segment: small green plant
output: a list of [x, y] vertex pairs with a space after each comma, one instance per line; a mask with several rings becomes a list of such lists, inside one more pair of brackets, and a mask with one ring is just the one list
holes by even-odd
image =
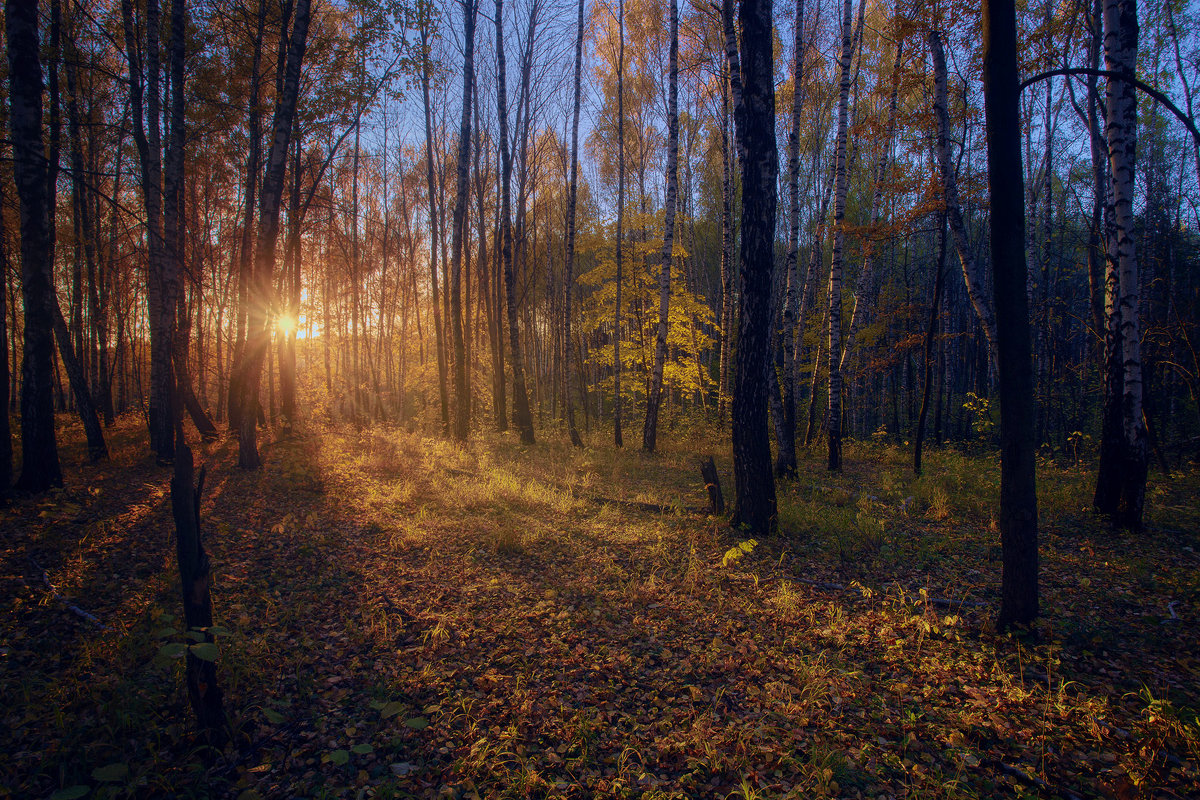
[[986, 439], [991, 435], [995, 427], [995, 423], [992, 417], [990, 402], [988, 398], [979, 396], [972, 392], [968, 392], [966, 401], [963, 407], [972, 417], [972, 429], [980, 439]]
[[724, 555], [721, 562], [721, 566], [725, 568], [741, 559], [744, 555], [749, 554], [757, 545], [756, 539], [749, 539], [738, 543], [733, 547], [729, 548]]

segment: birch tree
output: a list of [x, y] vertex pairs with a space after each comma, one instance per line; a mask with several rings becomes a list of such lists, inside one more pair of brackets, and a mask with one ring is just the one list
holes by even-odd
[[984, 331], [993, 368], [997, 365], [996, 322], [984, 293], [983, 278], [970, 246], [962, 213], [950, 149], [947, 73], [943, 46], [940, 33], [932, 28], [927, 34], [934, 74], [934, 115], [937, 132], [935, 142], [938, 164], [947, 210], [949, 225], [972, 307]]
[[663, 375], [666, 358], [671, 286], [670, 272], [673, 259], [674, 233], [678, 185], [679, 122], [678, 113], [678, 1], [670, 0], [670, 42], [668, 104], [668, 134], [665, 185], [665, 212], [663, 245], [660, 258], [659, 291], [659, 317], [656, 336], [654, 364], [647, 397], [647, 409], [643, 432], [642, 448], [645, 452], [655, 451], [659, 410], [663, 391]]
[[1120, 526], [1140, 531], [1142, 525], [1147, 464], [1147, 439], [1143, 411], [1143, 392], [1139, 311], [1139, 266], [1134, 237], [1135, 217], [1134, 212], [1137, 121], [1137, 100], [1133, 83], [1116, 76], [1134, 76], [1138, 42], [1137, 0], [1105, 0], [1103, 13], [1105, 66], [1110, 75], [1105, 98], [1111, 204], [1113, 222], [1107, 250], [1108, 272], [1116, 275], [1116, 281], [1108, 280], [1109, 292], [1116, 291], [1116, 297], [1107, 303], [1117, 320], [1114, 324], [1119, 330], [1119, 349], [1123, 366], [1121, 412], [1124, 451], [1121, 463], [1120, 502], [1113, 521]]
[[840, 471], [842, 466], [841, 395], [841, 327], [843, 260], [845, 235], [845, 212], [848, 183], [847, 165], [849, 100], [851, 77], [850, 70], [853, 53], [852, 0], [844, 0], [841, 31], [841, 45], [839, 58], [840, 80], [836, 149], [833, 221], [833, 245], [828, 294], [829, 321], [828, 346], [828, 370], [829, 378], [827, 419], [828, 455], [827, 467], [832, 471]]

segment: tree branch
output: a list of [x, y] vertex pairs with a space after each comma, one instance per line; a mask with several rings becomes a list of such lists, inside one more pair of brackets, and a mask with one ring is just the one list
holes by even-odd
[[1164, 94], [1134, 77], [1113, 71], [1087, 68], [1060, 68], [1040, 73], [1026, 79], [1019, 85], [1019, 92], [1033, 84], [1057, 76], [1093, 76], [1125, 81], [1146, 94], [1170, 111], [1184, 124], [1198, 144], [1200, 144], [1200, 131], [1193, 120], [1181, 110]]

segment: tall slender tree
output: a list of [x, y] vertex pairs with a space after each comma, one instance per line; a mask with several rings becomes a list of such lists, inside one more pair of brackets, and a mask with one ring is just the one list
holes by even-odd
[[468, 201], [471, 134], [472, 93], [474, 85], [474, 46], [477, 0], [462, 0], [465, 38], [462, 105], [456, 169], [456, 191], [452, 222], [452, 242], [450, 272], [450, 295], [451, 327], [455, 357], [454, 373], [455, 405], [453, 432], [455, 440], [464, 441], [468, 438], [470, 422], [470, 400], [467, 382], [467, 369], [464, 333], [462, 286], [462, 266]]
[[671, 268], [673, 261], [674, 233], [678, 187], [679, 121], [678, 112], [678, 0], [670, 0], [670, 19], [669, 81], [667, 118], [668, 126], [664, 235], [660, 261], [659, 288], [659, 317], [656, 334], [654, 363], [647, 396], [647, 410], [643, 430], [643, 451], [652, 452], [656, 449], [658, 418], [664, 386], [664, 369], [666, 360], [671, 288]]
[[622, 423], [622, 392], [621, 385], [622, 367], [620, 347], [622, 336], [622, 306], [624, 234], [625, 178], [625, 116], [624, 93], [625, 43], [625, 0], [619, 0], [618, 6], [617, 117], [618, 176], [615, 256], [616, 278], [613, 338], [614, 378], [614, 445], [619, 448], [623, 446]]
[[18, 491], [38, 493], [63, 484], [55, 436], [52, 385], [53, 374], [52, 307], [55, 302], [52, 270], [51, 211], [47, 198], [47, 174], [55, 167], [48, 162], [43, 145], [42, 112], [43, 81], [39, 54], [38, 4], [36, 0], [5, 0], [5, 27], [9, 73], [10, 125], [19, 216], [21, 279], [24, 315], [21, 401], [22, 469], [17, 484]]
[[584, 0], [579, 0], [575, 54], [573, 104], [570, 149], [570, 167], [566, 219], [564, 278], [563, 350], [564, 358], [564, 399], [569, 439], [574, 446], [581, 447], [583, 443], [576, 426], [572, 386], [573, 375], [572, 360], [573, 347], [571, 333], [572, 311], [572, 297], [574, 285], [574, 266], [576, 243], [576, 226], [578, 163], [578, 140], [581, 94], [581, 79], [583, 56], [584, 18]]
[[513, 242], [510, 187], [512, 166], [507, 109], [507, 95], [504, 32], [503, 27], [503, 0], [496, 0], [495, 9], [496, 50], [498, 87], [497, 98], [501, 163], [501, 209], [501, 246], [513, 379], [513, 423], [517, 427], [522, 443], [533, 445], [535, 438], [526, 382], [523, 352], [519, 333], [515, 273], [513, 261]]
[[1116, 289], [1116, 297], [1107, 304], [1118, 318], [1120, 359], [1122, 364], [1121, 409], [1123, 447], [1119, 504], [1113, 521], [1119, 525], [1136, 531], [1142, 528], [1148, 460], [1147, 436], [1143, 406], [1143, 384], [1139, 311], [1140, 275], [1134, 234], [1135, 222], [1134, 208], [1137, 123], [1137, 99], [1133, 83], [1123, 77], [1134, 77], [1139, 33], [1136, 0], [1105, 0], [1103, 13], [1105, 65], [1110, 75], [1106, 97], [1106, 123], [1113, 223], [1107, 253], [1110, 274], [1115, 273], [1116, 280], [1108, 282], [1110, 291]]
[[996, 308], [1001, 450], [1000, 524], [1002, 555], [1002, 595], [997, 627], [1031, 623], [1038, 615], [1038, 571], [1035, 422], [1032, 350], [1028, 307], [1024, 220], [1024, 197], [1017, 60], [1016, 12], [1014, 0], [983, 0], [983, 69], [990, 211], [989, 226], [994, 299]]
[[735, 351], [735, 381], [732, 408], [732, 440], [735, 480], [735, 505], [731, 521], [759, 535], [772, 531], [776, 516], [776, 501], [769, 442], [767, 412], [767, 355], [771, 337], [771, 277], [773, 272], [778, 160], [775, 133], [775, 105], [771, 0], [741, 0], [738, 16], [743, 37], [740, 56], [733, 35], [732, 0], [724, 0], [723, 7], [730, 72], [734, 77], [735, 122], [741, 158], [743, 196], [741, 226], [739, 327]]
[[431, 229], [429, 259], [435, 341], [438, 371], [438, 385], [443, 432], [448, 434], [450, 430], [449, 394], [447, 383], [445, 340], [438, 276], [438, 252], [440, 240], [438, 201], [440, 190], [435, 174], [433, 112], [430, 91], [432, 75], [430, 26], [432, 22], [428, 15], [432, 13], [432, 5], [425, 5], [423, 9], [420, 30], [422, 53], [422, 70], [421, 75], [425, 125], [426, 178], [428, 198], [428, 210]]
[[795, 411], [795, 350], [793, 343], [802, 284], [797, 267], [798, 263], [800, 216], [799, 165], [799, 145], [804, 93], [802, 88], [807, 49], [805, 35], [805, 0], [796, 0], [793, 72], [793, 103], [791, 113], [791, 127], [788, 138], [788, 244], [785, 265], [785, 294], [783, 300], [779, 341], [775, 349], [782, 357], [781, 390], [782, 419], [776, 429], [781, 435], [777, 436], [775, 470], [779, 476], [795, 476], [797, 467], [795, 441], [796, 420]]
[[842, 404], [841, 349], [842, 287], [845, 232], [845, 212], [848, 187], [848, 140], [849, 100], [854, 42], [852, 19], [852, 0], [843, 0], [841, 46], [839, 58], [840, 78], [836, 148], [833, 230], [833, 245], [828, 294], [828, 372], [829, 376], [827, 420], [828, 456], [828, 470], [840, 471], [842, 467]]
[[256, 254], [248, 319], [247, 345], [239, 369], [240, 399], [239, 466], [250, 470], [262, 466], [257, 446], [257, 431], [259, 396], [262, 368], [271, 340], [271, 314], [273, 303], [273, 275], [278, 241], [280, 212], [287, 157], [300, 87], [301, 66], [307, 45], [311, 11], [311, 0], [296, 0], [290, 34], [280, 36], [287, 41], [285, 66], [272, 124], [272, 135], [259, 202], [259, 218], [255, 249]]

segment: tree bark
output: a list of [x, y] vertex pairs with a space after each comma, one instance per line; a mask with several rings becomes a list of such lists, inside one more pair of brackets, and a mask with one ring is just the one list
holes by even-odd
[[[971, 304], [982, 326], [987, 342], [989, 355], [994, 369], [997, 361], [996, 322], [983, 291], [983, 279], [970, 247], [961, 211], [954, 168], [951, 162], [946, 61], [939, 31], [930, 30], [927, 37], [932, 59], [935, 85], [934, 100], [934, 114], [937, 131], [936, 150], [947, 210], [949, 223]], [[1011, 124], [1017, 124], [1017, 117]]]
[[513, 236], [512, 232], [510, 186], [512, 167], [507, 112], [507, 97], [503, 21], [503, 0], [495, 0], [495, 17], [498, 84], [497, 102], [500, 133], [501, 175], [501, 244], [513, 378], [513, 421], [524, 444], [533, 444], [535, 440], [526, 384], [523, 351], [519, 333], [515, 273], [513, 263]]
[[[254, 267], [254, 218], [261, 167], [261, 122], [260, 97], [262, 46], [264, 36], [267, 11], [266, 0], [259, 0], [255, 24], [255, 36], [253, 42], [247, 118], [248, 147], [244, 186], [244, 217], [237, 263], [237, 287], [238, 291], [232, 359], [234, 364], [242, 362], [246, 338], [246, 322], [249, 305], [249, 295]], [[239, 431], [241, 426], [240, 399], [242, 388], [238, 382], [239, 371], [234, 369], [228, 387], [228, 423], [231, 431]]]
[[55, 297], [51, 310], [55, 337], [73, 395], [77, 413], [85, 430], [89, 459], [94, 462], [107, 459], [108, 451], [99, 419], [88, 388], [84, 369], [71, 337], [70, 331]]
[[[739, 276], [741, 287], [739, 331], [735, 355], [736, 379], [732, 407], [732, 443], [735, 479], [735, 506], [731, 521], [755, 534], [767, 535], [775, 526], [776, 502], [767, 422], [767, 354], [771, 336], [771, 285], [777, 193], [777, 152], [775, 134], [775, 102], [772, 41], [771, 0], [741, 0], [739, 11], [743, 42], [740, 64], [735, 39], [729, 48], [733, 0], [723, 0], [731, 71], [740, 78], [734, 90], [737, 137], [742, 154], [742, 234]], [[744, 86], [739, 84], [744, 65]]]
[[791, 128], [788, 140], [788, 189], [789, 196], [788, 225], [788, 246], [785, 264], [785, 276], [786, 286], [782, 309], [782, 322], [778, 341], [773, 349], [782, 353], [781, 397], [782, 413], [780, 423], [777, 427], [777, 450], [775, 469], [777, 475], [791, 477], [796, 475], [797, 465], [795, 441], [796, 421], [795, 406], [795, 351], [793, 343], [800, 294], [798, 270], [800, 203], [799, 182], [799, 142], [803, 100], [802, 86], [807, 48], [804, 36], [804, 0], [796, 0], [793, 77], [793, 103], [791, 115]]
[[257, 447], [257, 429], [260, 385], [263, 362], [271, 340], [269, 311], [273, 306], [273, 273], [278, 239], [280, 211], [287, 155], [300, 85], [301, 66], [306, 47], [310, 16], [311, 0], [297, 0], [293, 15], [294, 20], [288, 43], [282, 89], [277, 101], [272, 127], [272, 139], [260, 198], [259, 219], [255, 250], [255, 262], [248, 325], [247, 345], [240, 365], [241, 413], [239, 432], [239, 467], [256, 470], [262, 464]]
[[621, 350], [622, 329], [623, 275], [625, 180], [625, 146], [624, 76], [625, 26], [624, 0], [619, 0], [618, 7], [619, 42], [618, 46], [617, 87], [618, 121], [617, 126], [618, 148], [618, 173], [616, 239], [615, 247], [616, 287], [613, 338], [614, 358], [614, 443], [617, 448], [623, 447], [622, 420], [622, 392], [621, 383], [622, 373]]
[[827, 421], [828, 453], [827, 466], [830, 471], [840, 471], [842, 467], [842, 440], [841, 419], [842, 413], [841, 344], [842, 290], [845, 226], [845, 211], [848, 183], [847, 169], [849, 97], [851, 79], [850, 70], [853, 54], [852, 1], [843, 0], [842, 37], [840, 56], [840, 90], [838, 108], [838, 126], [836, 152], [833, 222], [834, 239], [829, 282], [829, 327], [828, 364], [829, 380]]
[[1000, 523], [1002, 554], [1002, 600], [997, 625], [1001, 630], [1015, 624], [1029, 624], [1038, 616], [1038, 571], [1035, 416], [1031, 341], [1028, 306], [1023, 204], [1024, 198], [1017, 60], [1016, 15], [1014, 0], [983, 0], [983, 66], [990, 202], [990, 240], [994, 298], [998, 317], [997, 338], [1001, 452]]
[[450, 297], [451, 327], [455, 356], [454, 375], [455, 397], [455, 413], [453, 423], [454, 439], [465, 442], [469, 436], [470, 400], [467, 385], [467, 371], [462, 302], [462, 267], [468, 198], [471, 133], [471, 98], [474, 85], [474, 44], [476, 9], [476, 0], [462, 0], [465, 42], [462, 107], [456, 170], [456, 193], [452, 221], [452, 242], [450, 272]]
[[450, 434], [450, 425], [444, 329], [442, 322], [441, 303], [437, 272], [439, 238], [438, 192], [434, 165], [432, 108], [429, 90], [431, 64], [429, 60], [428, 23], [423, 23], [421, 29], [422, 51], [422, 89], [424, 104], [426, 143], [426, 171], [431, 231], [429, 261], [436, 351], [437, 355], [440, 405], [443, 433]]
[[674, 234], [678, 186], [678, 161], [679, 139], [678, 98], [678, 1], [671, 0], [668, 107], [668, 127], [664, 235], [660, 261], [659, 290], [659, 317], [656, 336], [654, 364], [647, 401], [647, 408], [642, 444], [644, 452], [653, 452], [656, 447], [658, 417], [663, 391], [663, 376], [667, 353], [671, 283], [671, 268], [673, 260]]
[[582, 61], [584, 29], [584, 0], [579, 0], [574, 71], [573, 107], [570, 152], [570, 171], [568, 191], [565, 242], [563, 335], [564, 343], [564, 401], [569, 439], [574, 447], [582, 447], [583, 443], [576, 427], [572, 386], [573, 371], [572, 366], [573, 351], [571, 333], [576, 227], [578, 165], [578, 137], [580, 110]]
[[38, 493], [63, 484], [55, 436], [52, 388], [52, 306], [54, 300], [49, 229], [51, 218], [47, 195], [47, 174], [54, 167], [47, 162], [42, 139], [42, 74], [39, 58], [38, 4], [33, 0], [5, 0], [6, 43], [9, 66], [10, 134], [13, 143], [14, 175], [19, 204], [22, 292], [24, 307], [24, 336], [21, 397], [22, 469], [16, 488], [21, 492]]
[[946, 216], [944, 212], [939, 215], [935, 261], [935, 278], [933, 296], [924, 344], [924, 368], [922, 388], [922, 397], [916, 433], [914, 440], [914, 455], [913, 468], [916, 475], [922, 475], [922, 455], [933, 379], [934, 343], [943, 291], [946, 244]]
[[[202, 635], [202, 642], [211, 643], [213, 639], [207, 629], [213, 625], [210, 587], [210, 560], [204, 548], [200, 527], [200, 503], [205, 480], [205, 469], [201, 469], [196, 488], [192, 486], [194, 468], [192, 452], [182, 440], [182, 428], [179, 429], [180, 443], [177, 450], [171, 487], [171, 500], [176, 533], [177, 555], [185, 622], [188, 632], [197, 631]], [[186, 678], [189, 700], [200, 727], [207, 736], [209, 744], [219, 748], [226, 740], [225, 719], [222, 703], [222, 692], [217, 679], [216, 663], [210, 658], [200, 658], [189, 645], [186, 657]]]
[[[1108, 247], [1110, 270], [1116, 270], [1118, 295], [1114, 307], [1119, 317], [1120, 354], [1123, 367], [1121, 400], [1123, 449], [1119, 506], [1113, 521], [1118, 525], [1138, 532], [1142, 528], [1148, 460], [1147, 437], [1143, 411], [1143, 382], [1140, 343], [1139, 296], [1140, 282], [1138, 261], [1134, 236], [1134, 217], [1137, 110], [1135, 87], [1128, 81], [1110, 77], [1106, 98], [1107, 133], [1113, 216], [1113, 234]], [[1106, 68], [1109, 72], [1131, 76], [1135, 74], [1138, 39], [1136, 0], [1104, 0], [1104, 43]]]

